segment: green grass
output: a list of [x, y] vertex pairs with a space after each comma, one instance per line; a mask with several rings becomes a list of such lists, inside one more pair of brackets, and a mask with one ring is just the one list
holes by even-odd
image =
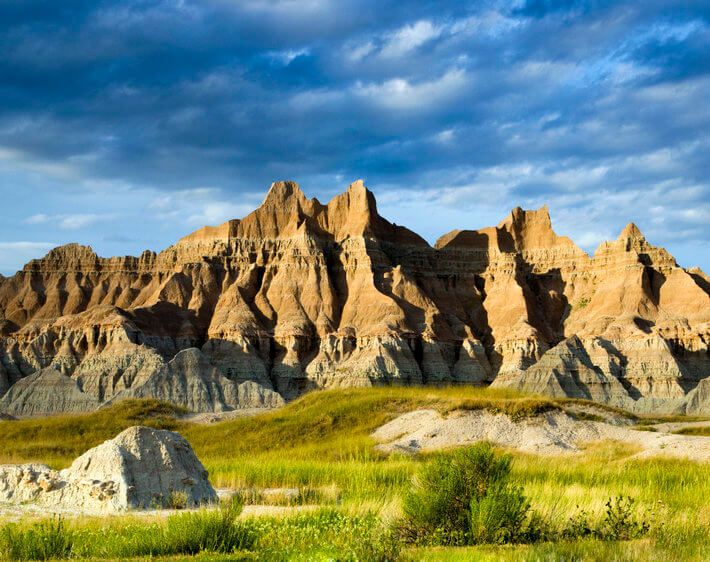
[[710, 436], [710, 426], [704, 426], [694, 427], [686, 427], [673, 432], [675, 434], [681, 435], [696, 436]]
[[[341, 550], [356, 558], [354, 531], [368, 524], [374, 537], [387, 539], [382, 526], [401, 516], [401, 500], [422, 463], [428, 462], [428, 457], [386, 456], [374, 450], [370, 432], [405, 411], [425, 407], [437, 409], [444, 414], [459, 408], [486, 409], [521, 417], [555, 409], [567, 409], [580, 401], [557, 400], [519, 395], [513, 392], [466, 387], [442, 388], [384, 388], [337, 390], [309, 394], [279, 410], [211, 425], [193, 425], [174, 417], [175, 410], [155, 402], [126, 402], [89, 414], [33, 420], [0, 422], [0, 462], [40, 461], [60, 469], [89, 448], [137, 423], [179, 430], [189, 440], [210, 473], [210, 480], [217, 486], [238, 488], [299, 487], [330, 492], [312, 495], [318, 501], [332, 506], [330, 518], [341, 521], [328, 527], [323, 519], [259, 519], [259, 524], [270, 525], [276, 543], [258, 543], [258, 552], [272, 552], [274, 559], [328, 559]], [[603, 516], [605, 501], [618, 495], [633, 496], [637, 515], [652, 526], [647, 539], [618, 543], [592, 541], [544, 543], [530, 546], [437, 550], [406, 550], [403, 556], [419, 560], [495, 559], [544, 560], [634, 560], [700, 560], [710, 558], [710, 512], [705, 505], [710, 493], [710, 465], [666, 458], [633, 459], [634, 449], [617, 443], [600, 443], [575, 456], [541, 457], [513, 452], [512, 480], [524, 489], [533, 509], [544, 516], [553, 528], [560, 529], [582, 508], [596, 521]], [[124, 527], [140, 535], [141, 529], [165, 523], [118, 519], [107, 524], [104, 520], [70, 521], [71, 528], [90, 528], [97, 536], [106, 533], [122, 544]], [[321, 526], [332, 529], [320, 538], [325, 547], [306, 541], [309, 534], [319, 536]], [[253, 552], [234, 554], [233, 559], [253, 556]], [[289, 532], [301, 536], [289, 543]], [[311, 531], [294, 531], [291, 524]]]
[[63, 468], [85, 451], [115, 436], [125, 428], [135, 425], [145, 425], [161, 429], [181, 430], [184, 425], [175, 418], [185, 411], [176, 406], [152, 400], [127, 401], [86, 414], [67, 415], [11, 421], [0, 421], [0, 463], [41, 462], [56, 468]]
[[209, 553], [222, 559], [253, 560], [354, 560], [382, 561], [397, 559], [401, 546], [393, 532], [375, 513], [351, 514], [336, 509], [323, 509], [290, 517], [270, 517], [235, 519], [233, 508], [192, 512], [155, 520], [127, 517], [107, 521], [95, 518], [69, 522], [54, 519], [33, 524], [19, 525], [13, 524], [0, 529], [0, 556], [3, 560], [106, 559], [116, 560], [173, 557]]
[[639, 561], [652, 562], [667, 562], [671, 560], [690, 560], [701, 562], [707, 561], [708, 549], [691, 547], [681, 551], [674, 551], [664, 547], [652, 539], [643, 539], [623, 542], [590, 540], [567, 542], [544, 543], [532, 545], [515, 545], [500, 547], [477, 547], [410, 549], [402, 552], [402, 560], [414, 562], [496, 562], [503, 560], [526, 562], [556, 561], [573, 562], [635, 562]]
[[648, 414], [638, 416], [636, 422], [639, 425], [655, 425], [665, 423], [688, 422], [710, 421], [710, 417], [706, 416], [688, 416], [679, 414], [657, 415]]

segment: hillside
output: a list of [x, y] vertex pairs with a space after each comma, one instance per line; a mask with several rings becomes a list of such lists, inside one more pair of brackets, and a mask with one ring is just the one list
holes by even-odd
[[553, 230], [547, 208], [530, 212], [517, 208], [495, 227], [453, 231], [441, 237], [433, 247], [416, 234], [379, 216], [373, 194], [359, 181], [326, 204], [307, 198], [294, 182], [273, 183], [262, 205], [243, 219], [201, 229], [158, 254], [146, 251], [140, 257], [100, 258], [88, 247], [73, 244], [57, 248], [41, 259], [32, 261], [13, 277], [0, 279], [0, 411], [16, 417], [88, 410], [126, 398], [157, 398], [200, 412], [275, 407], [312, 389], [382, 385], [492, 385], [555, 396], [590, 399], [639, 412], [703, 413], [709, 410], [710, 291], [704, 272], [682, 269], [665, 249], [652, 246], [632, 223], [614, 241], [603, 243], [592, 257]]
[[[679, 439], [709, 447], [710, 437], [692, 437], [644, 431], [627, 423], [654, 423], [661, 420], [639, 419], [617, 410], [588, 402], [526, 396], [507, 390], [472, 388], [385, 388], [339, 389], [308, 394], [271, 413], [211, 424], [193, 424], [175, 407], [153, 401], [125, 401], [95, 412], [26, 420], [0, 422], [0, 462], [46, 462], [55, 468], [67, 467], [74, 457], [134, 424], [175, 429], [186, 437], [209, 472], [210, 481], [227, 493], [238, 493], [246, 503], [243, 521], [261, 531], [262, 541], [251, 559], [329, 559], [363, 543], [368, 527], [330, 526], [332, 516], [345, 522], [363, 515], [373, 521], [375, 538], [401, 515], [402, 503], [415, 475], [434, 457], [427, 451], [386, 451], [376, 442], [407, 416], [432, 409], [451, 422], [477, 416], [508, 421], [523, 429], [545, 420], [573, 419], [585, 428], [600, 424], [644, 438]], [[582, 449], [555, 455], [522, 453], [512, 444], [514, 482], [522, 486], [534, 509], [541, 514], [548, 532], [560, 537], [572, 518], [586, 514], [594, 525], [603, 518], [607, 500], [622, 495], [634, 498], [634, 514], [651, 525], [648, 539], [614, 542], [594, 541], [548, 542], [531, 545], [490, 547], [490, 559], [532, 559], [545, 558], [706, 560], [708, 513], [703, 507], [708, 493], [707, 463], [668, 456], [668, 450], [656, 450], [650, 458], [633, 442], [588, 442]], [[67, 530], [76, 531], [75, 540], [87, 548], [82, 557], [130, 559], [161, 553], [153, 538], [174, 521], [149, 511], [113, 518], [67, 517]], [[411, 559], [479, 559], [489, 547], [438, 550], [410, 549]], [[22, 516], [26, 526], [47, 511], [31, 512], [31, 506], [2, 506], [0, 516], [12, 519]], [[181, 542], [172, 537], [163, 548], [179, 552]], [[682, 425], [707, 428], [707, 422], [684, 421]], [[199, 512], [174, 515], [179, 518], [200, 517]], [[427, 438], [435, 438], [436, 427], [428, 428]], [[277, 553], [266, 557], [269, 548], [275, 548]], [[528, 452], [531, 438], [522, 443]]]

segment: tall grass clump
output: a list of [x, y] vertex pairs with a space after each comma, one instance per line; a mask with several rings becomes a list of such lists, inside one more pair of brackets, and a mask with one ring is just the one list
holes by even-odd
[[0, 530], [0, 558], [10, 560], [45, 560], [67, 558], [71, 553], [75, 538], [74, 533], [67, 529], [65, 522], [60, 518], [55, 518], [37, 524], [28, 529], [23, 529], [16, 524], [8, 524]]
[[258, 537], [253, 528], [238, 519], [242, 509], [242, 502], [234, 501], [216, 510], [204, 510], [179, 514], [168, 517], [166, 522], [148, 524], [144, 522], [120, 526], [85, 527], [74, 532], [74, 540], [73, 555], [80, 558], [121, 559], [135, 557], [185, 555], [195, 555], [201, 553], [218, 553], [229, 554], [252, 550]]

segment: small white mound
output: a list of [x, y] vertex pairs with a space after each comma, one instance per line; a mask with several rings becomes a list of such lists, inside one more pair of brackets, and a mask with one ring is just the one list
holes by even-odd
[[407, 413], [382, 426], [371, 435], [379, 442], [378, 449], [387, 452], [397, 451], [411, 453], [421, 451], [429, 451], [471, 444], [480, 441], [487, 441], [524, 452], [548, 455], [577, 453], [587, 444], [598, 441], [613, 440], [638, 446], [643, 450], [635, 456], [667, 455], [705, 461], [710, 460], [710, 437], [687, 436], [635, 430], [597, 421], [578, 420], [564, 412], [554, 411], [518, 421], [513, 420], [505, 414], [494, 414], [484, 410], [468, 411], [456, 411], [445, 417], [434, 410], [426, 409]]
[[179, 433], [136, 426], [126, 430], [114, 438], [90, 450], [75, 460], [69, 468], [58, 472], [43, 465], [0, 465], [0, 502], [19, 504], [31, 503], [60, 509], [94, 513], [116, 512], [134, 508], [161, 508], [177, 502], [185, 507], [196, 506], [217, 501], [217, 494], [209, 482], [207, 472], [197, 458], [188, 442]]

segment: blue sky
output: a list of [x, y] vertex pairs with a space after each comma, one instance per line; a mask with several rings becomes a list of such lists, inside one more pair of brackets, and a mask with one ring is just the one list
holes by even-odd
[[515, 205], [531, 208], [548, 203], [555, 229], [591, 252], [604, 239], [615, 238], [627, 222], [634, 220], [652, 243], [668, 247], [682, 265], [710, 268], [710, 1], [489, 2], [274, 0], [56, 1], [0, 0], [0, 272], [10, 274], [54, 245], [74, 241], [91, 245], [102, 255], [138, 254], [144, 249], [160, 250], [195, 228], [242, 216], [259, 204], [272, 180], [296, 179], [307, 194], [325, 201], [359, 177], [376, 193], [381, 214], [432, 240], [452, 228], [476, 228], [498, 223]]

